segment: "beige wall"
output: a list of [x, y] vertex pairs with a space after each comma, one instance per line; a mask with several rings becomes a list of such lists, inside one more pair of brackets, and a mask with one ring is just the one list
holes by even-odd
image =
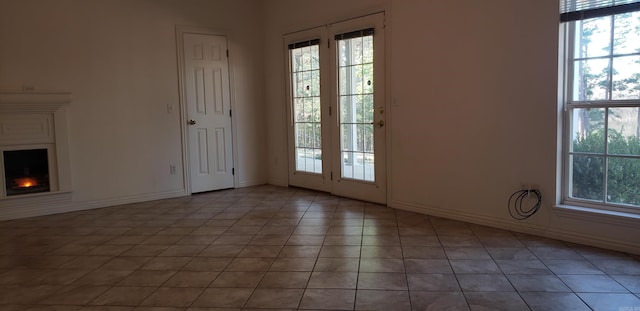
[[[390, 71], [387, 87], [390, 94], [388, 125], [388, 205], [436, 215], [640, 253], [640, 228], [638, 221], [573, 212], [562, 213], [556, 208], [557, 106], [558, 3], [554, 0], [532, 1], [494, 0], [490, 1], [400, 0], [372, 1], [316, 1], [279, 0], [270, 2], [267, 17], [266, 74], [282, 78], [284, 55], [282, 45], [282, 34], [322, 25], [386, 9], [387, 64]], [[284, 79], [265, 79], [268, 104], [270, 183], [287, 185]], [[507, 200], [512, 193], [520, 188], [521, 181], [541, 185], [544, 198], [542, 208], [534, 217], [522, 222], [512, 220], [507, 211]]]
[[[124, 0], [0, 0], [0, 91], [20, 91], [24, 85], [34, 86], [37, 91], [64, 91], [73, 93], [73, 100], [68, 110], [72, 175], [73, 204], [89, 203], [99, 206], [103, 202], [125, 202], [184, 193], [178, 78], [176, 47], [176, 25], [207, 27], [228, 35], [230, 49], [235, 102], [235, 127], [238, 186], [266, 183], [266, 172], [258, 155], [265, 152], [265, 120], [263, 116], [262, 53], [262, 36], [257, 32], [262, 24], [261, 10], [251, 0], [138, 0], [134, 1]], [[177, 174], [169, 175], [169, 164], [177, 165]], [[167, 105], [173, 107], [173, 113], [168, 113]]]

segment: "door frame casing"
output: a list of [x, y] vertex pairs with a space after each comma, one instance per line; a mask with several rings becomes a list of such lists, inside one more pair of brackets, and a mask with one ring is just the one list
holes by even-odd
[[[184, 60], [184, 45], [183, 34], [196, 34], [218, 36], [224, 37], [227, 42], [227, 50], [231, 50], [230, 40], [231, 34], [226, 31], [221, 31], [205, 27], [176, 25], [176, 44], [178, 71], [179, 105], [179, 114], [181, 137], [183, 180], [185, 195], [192, 195], [192, 190], [190, 171], [189, 143], [187, 118], [188, 116], [187, 109], [186, 88], [184, 76], [185, 65]], [[233, 61], [230, 53], [227, 58], [229, 81], [229, 104], [232, 111], [235, 109], [235, 84]], [[236, 115], [231, 113], [231, 127], [232, 143], [231, 141], [233, 167], [237, 168], [237, 133], [235, 123]], [[233, 174], [233, 188], [236, 188], [239, 182], [238, 177], [239, 174]]]

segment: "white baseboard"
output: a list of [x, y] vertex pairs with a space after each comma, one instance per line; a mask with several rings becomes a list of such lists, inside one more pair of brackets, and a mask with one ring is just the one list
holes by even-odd
[[44, 195], [31, 196], [0, 201], [0, 220], [7, 220], [33, 217], [77, 211], [127, 204], [129, 204], [184, 196], [188, 195], [184, 189], [170, 191], [130, 196], [126, 196], [101, 200], [78, 202], [73, 202], [72, 193], [68, 192], [52, 193]]
[[178, 197], [190, 195], [183, 189], [178, 189], [180, 190], [175, 190], [163, 192], [146, 194], [127, 196], [120, 197], [101, 200], [78, 202], [74, 204], [81, 206], [82, 210], [86, 209], [90, 209], [127, 204], [158, 200]]
[[239, 188], [249, 187], [253, 186], [257, 186], [266, 184], [267, 183], [263, 180], [250, 180], [246, 181], [240, 181], [238, 187]]
[[448, 210], [440, 208], [399, 201], [396, 200], [388, 202], [388, 206], [393, 208], [446, 218], [477, 224], [523, 233], [535, 235], [575, 243], [630, 253], [636, 254], [640, 254], [640, 245], [632, 243], [628, 243], [573, 231], [555, 228], [541, 227], [527, 223], [519, 223], [515, 224], [510, 222], [489, 217], [485, 215], [474, 214]]

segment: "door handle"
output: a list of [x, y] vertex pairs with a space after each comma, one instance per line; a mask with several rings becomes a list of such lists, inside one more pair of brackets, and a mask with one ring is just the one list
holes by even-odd
[[188, 124], [193, 125], [197, 124], [196, 123], [196, 121], [192, 119], [188, 121]]
[[385, 123], [384, 120], [380, 120], [377, 122], [372, 122], [369, 124], [376, 125], [379, 127], [383, 127]]

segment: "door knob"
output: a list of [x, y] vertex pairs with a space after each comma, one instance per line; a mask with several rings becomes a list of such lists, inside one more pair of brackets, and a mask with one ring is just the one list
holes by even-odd
[[377, 122], [372, 122], [369, 124], [380, 126], [378, 127], [383, 127], [385, 123], [384, 124], [384, 120], [381, 120]]
[[195, 125], [196, 123], [196, 121], [194, 120], [190, 120], [187, 122], [191, 125]]

